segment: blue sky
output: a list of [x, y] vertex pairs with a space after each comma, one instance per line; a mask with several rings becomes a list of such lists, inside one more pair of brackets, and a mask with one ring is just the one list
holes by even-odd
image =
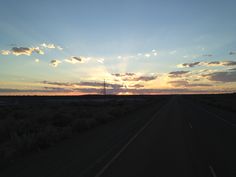
[[[87, 93], [86, 89], [91, 91], [90, 86], [83, 86], [80, 82], [100, 82], [105, 79], [112, 84], [118, 84], [122, 85], [115, 93], [158, 93], [158, 91], [177, 92], [181, 89], [188, 92], [217, 91], [236, 91], [236, 76], [234, 66], [236, 59], [236, 25], [235, 21], [236, 13], [235, 9], [236, 1], [232, 0], [221, 1], [213, 0], [198, 1], [184, 0], [121, 0], [117, 1], [111, 0], [88, 0], [84, 1], [76, 0], [43, 0], [39, 1], [33, 0], [2, 0], [0, 8], [0, 76], [1, 88], [5, 94], [11, 91], [28, 92], [32, 91], [53, 92], [50, 88], [56, 90], [66, 92]], [[179, 68], [182, 63], [202, 62], [195, 67]], [[184, 70], [189, 72], [171, 78], [171, 72]], [[140, 76], [151, 77], [155, 76], [154, 80], [137, 80]], [[29, 53], [22, 53], [22, 48], [27, 48]], [[97, 87], [91, 92], [95, 93], [101, 88]], [[59, 61], [58, 65], [52, 65], [53, 61]], [[128, 76], [124, 73], [133, 73], [136, 75]], [[69, 86], [62, 83], [76, 83]], [[37, 53], [38, 48], [45, 54]], [[113, 74], [119, 74], [123, 75], [118, 78]], [[219, 64], [210, 64], [216, 60]], [[49, 81], [46, 85], [43, 81]], [[182, 83], [182, 85], [175, 84], [173, 83]], [[207, 70], [204, 74], [202, 70]], [[136, 87], [138, 83], [141, 87]], [[211, 86], [203, 86], [207, 84]]]

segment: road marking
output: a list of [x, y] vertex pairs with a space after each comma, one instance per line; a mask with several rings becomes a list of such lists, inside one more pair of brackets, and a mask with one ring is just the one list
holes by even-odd
[[[223, 121], [228, 124], [234, 127], [236, 127], [236, 124], [231, 123], [230, 121], [226, 120], [220, 116], [207, 110], [207, 109], [201, 106], [198, 106], [198, 108], [206, 112], [207, 112], [207, 113], [212, 115], [218, 119]], [[191, 103], [194, 104], [196, 105], [196, 103]]]
[[167, 107], [167, 105], [171, 103], [169, 101], [169, 103], [163, 107], [151, 117], [151, 119], [140, 129], [139, 130], [127, 143], [123, 146], [119, 152], [115, 154], [111, 160], [96, 174], [95, 177], [99, 177], [104, 173], [106, 169], [108, 169], [111, 164], [121, 155], [134, 140], [145, 130], [143, 129], [146, 129], [156, 117], [163, 109]]
[[212, 175], [213, 177], [217, 177], [215, 172], [212, 166], [210, 165], [209, 167]]
[[193, 128], [191, 122], [189, 122], [189, 127], [192, 129]]
[[236, 127], [236, 124], [231, 123], [230, 121], [226, 120], [218, 115], [209, 111], [204, 108], [202, 108], [204, 111], [214, 116], [218, 119], [223, 121], [232, 126]]

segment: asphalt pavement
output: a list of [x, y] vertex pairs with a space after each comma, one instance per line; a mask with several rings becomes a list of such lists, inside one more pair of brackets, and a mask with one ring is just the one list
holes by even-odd
[[215, 109], [198, 101], [192, 100], [183, 96], [172, 96], [169, 100], [161, 106], [155, 103], [148, 107], [144, 107], [143, 110], [137, 110], [135, 113], [128, 115], [126, 119], [118, 120], [102, 126], [73, 138], [45, 151], [33, 154], [21, 159], [17, 160], [10, 166], [0, 172], [0, 177], [10, 176], [27, 177], [31, 176], [38, 177], [87, 177], [91, 176], [96, 177], [236, 177], [236, 128], [233, 119], [235, 113]]

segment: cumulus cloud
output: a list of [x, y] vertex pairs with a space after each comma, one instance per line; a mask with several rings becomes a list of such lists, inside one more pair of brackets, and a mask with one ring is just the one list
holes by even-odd
[[57, 67], [61, 62], [62, 64], [62, 62], [56, 59], [52, 60], [51, 59], [50, 65], [53, 67]]
[[[149, 58], [153, 56], [157, 56], [158, 54], [158, 53], [154, 48], [152, 51], [144, 54], [145, 57], [148, 58]], [[137, 56], [142, 56], [143, 54], [142, 53], [138, 53]]]
[[80, 63], [86, 63], [90, 61], [92, 59], [96, 59], [94, 58], [88, 57], [78, 56], [80, 57], [72, 56], [68, 58], [63, 61], [73, 64]]
[[53, 44], [48, 44], [44, 43], [39, 46], [35, 47], [17, 47], [14, 45], [10, 45], [15, 47], [11, 47], [13, 48], [9, 50], [4, 50], [0, 51], [0, 54], [4, 55], [8, 55], [12, 54], [17, 56], [21, 55], [25, 55], [30, 56], [34, 53], [36, 53], [41, 55], [45, 54], [44, 53], [43, 49], [46, 48], [51, 49], [55, 49], [62, 50], [63, 48], [57, 45]]
[[42, 55], [44, 54], [44, 50], [43, 52], [39, 47], [34, 47], [30, 48], [26, 47], [14, 47], [10, 50], [2, 50], [1, 53], [3, 55], [8, 55], [12, 54], [17, 56], [21, 55], [25, 55], [29, 56], [33, 54], [31, 53], [36, 53]]
[[93, 58], [89, 57], [85, 57], [81, 56], [77, 58], [81, 58], [81, 63], [87, 63], [88, 62]]
[[51, 49], [55, 49], [57, 47], [53, 44], [48, 44], [45, 43], [41, 44], [42, 47]]
[[57, 45], [51, 43], [45, 44], [47, 43], [44, 43], [40, 45], [41, 47], [50, 49], [54, 49], [63, 50], [63, 48]]
[[7, 50], [2, 50], [0, 53], [3, 55], [10, 55], [11, 53], [11, 51]]
[[209, 80], [214, 81], [225, 82], [223, 83], [228, 82], [236, 82], [236, 71], [229, 72], [225, 71], [223, 72], [215, 72], [208, 74], [204, 75], [204, 77], [205, 77]]
[[168, 84], [170, 84], [175, 87], [202, 87], [213, 86], [211, 84], [197, 83], [189, 83], [188, 81], [184, 80], [178, 80], [174, 81], [169, 81]]
[[120, 56], [122, 55], [117, 56], [117, 59], [134, 59], [149, 58], [154, 57], [158, 55], [158, 54], [157, 50], [154, 49], [148, 52], [141, 53], [141, 52], [134, 55], [124, 56]]
[[146, 55], [145, 53], [145, 57], [148, 58], [151, 56], [148, 52]]
[[186, 74], [190, 72], [188, 71], [173, 71], [175, 72], [170, 72], [169, 75], [169, 77], [181, 77]]
[[44, 51], [42, 50], [38, 47], [34, 48], [31, 48], [31, 51], [32, 49], [34, 53], [35, 52], [41, 55], [44, 55]]
[[98, 63], [102, 63], [103, 64], [105, 60], [104, 58], [98, 58], [96, 59]]
[[44, 50], [43, 52], [39, 47], [32, 48], [24, 47], [13, 47], [11, 50], [11, 52], [12, 54], [17, 56], [21, 55], [25, 55], [29, 56], [33, 53], [36, 53], [42, 55], [44, 54]]

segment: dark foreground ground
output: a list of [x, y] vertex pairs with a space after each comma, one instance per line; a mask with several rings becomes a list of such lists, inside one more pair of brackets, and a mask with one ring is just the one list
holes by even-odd
[[0, 98], [1, 124], [7, 125], [9, 129], [0, 128], [0, 149], [2, 153], [1, 159], [0, 176], [5, 177], [93, 177], [217, 177], [236, 177], [236, 97], [234, 93], [228, 95], [200, 95], [178, 96], [144, 96], [122, 97], [78, 97], [64, 97], [24, 98], [18, 99], [13, 97], [9, 98]]

